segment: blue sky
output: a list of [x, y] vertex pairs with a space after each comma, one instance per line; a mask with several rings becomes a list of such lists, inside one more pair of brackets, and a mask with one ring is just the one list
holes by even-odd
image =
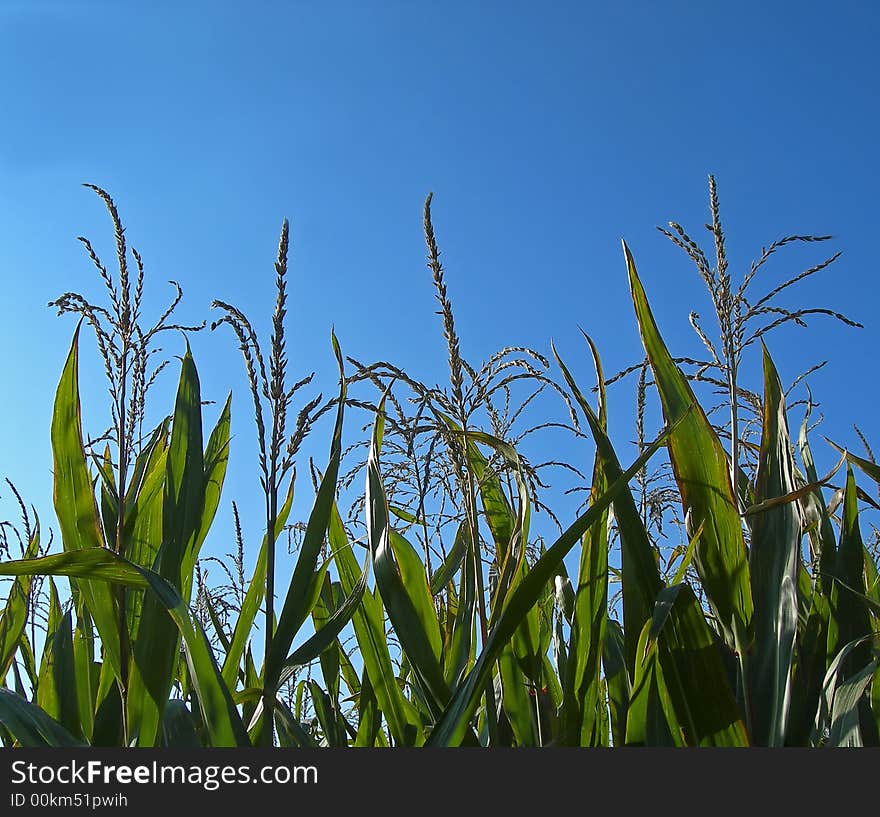
[[[388, 358], [428, 382], [444, 381], [446, 356], [420, 228], [424, 196], [434, 191], [434, 221], [465, 356], [477, 362], [510, 343], [548, 351], [551, 337], [584, 384], [592, 384], [592, 367], [577, 326], [595, 338], [608, 373], [638, 361], [640, 350], [619, 242], [624, 237], [632, 249], [660, 326], [674, 354], [697, 355], [702, 349], [686, 321], [690, 310], [711, 314], [701, 282], [685, 256], [654, 229], [673, 218], [708, 245], [707, 175], [716, 174], [735, 281], [768, 243], [789, 233], [832, 233], [828, 246], [780, 253], [756, 289], [764, 291], [839, 249], [844, 253], [835, 266], [781, 300], [786, 306], [828, 306], [866, 324], [861, 331], [818, 317], [809, 331], [785, 327], [767, 340], [785, 382], [819, 359], [830, 362], [809, 381], [826, 417], [823, 432], [855, 448], [854, 422], [880, 447], [874, 353], [878, 339], [874, 196], [877, 167], [876, 48], [880, 15], [871, 3], [631, 3], [413, 2], [210, 3], [0, 2], [0, 273], [4, 282], [0, 342], [6, 390], [0, 403], [1, 469], [52, 525], [49, 428], [52, 397], [74, 327], [73, 317], [58, 318], [45, 304], [69, 289], [100, 301], [101, 285], [75, 236], [87, 235], [108, 263], [113, 259], [112, 231], [100, 201], [80, 184], [95, 183], [109, 190], [147, 267], [148, 305], [160, 309], [175, 278], [185, 288], [180, 321], [210, 320], [214, 297], [237, 304], [266, 335], [274, 296], [273, 262], [282, 218], [290, 218], [292, 236], [288, 338], [291, 375], [316, 371], [316, 385], [332, 394], [335, 370], [328, 337], [333, 325], [345, 352], [365, 361]], [[259, 534], [260, 507], [249, 400], [234, 337], [224, 329], [191, 340], [205, 398], [219, 401], [234, 390], [233, 459], [218, 528], [229, 531], [229, 500], [239, 501], [251, 546]], [[97, 431], [106, 403], [100, 368], [94, 358], [83, 365], [84, 410]], [[617, 440], [631, 440], [634, 412], [630, 393], [612, 390], [611, 429]], [[155, 392], [170, 407], [173, 374]], [[327, 434], [313, 440], [319, 464], [326, 455]], [[181, 354], [181, 341], [168, 335], [166, 353]], [[17, 514], [3, 485], [4, 517]], [[564, 441], [560, 457], [580, 456]]]

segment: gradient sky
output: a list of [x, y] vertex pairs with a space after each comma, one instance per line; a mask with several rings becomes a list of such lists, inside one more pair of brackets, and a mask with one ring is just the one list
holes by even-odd
[[[235, 302], [267, 336], [274, 295], [273, 263], [282, 217], [290, 218], [292, 236], [288, 338], [291, 376], [316, 370], [316, 383], [330, 395], [335, 372], [328, 336], [333, 325], [345, 352], [365, 361], [388, 358], [428, 382], [444, 381], [446, 356], [420, 223], [425, 195], [434, 191], [434, 221], [465, 356], [477, 362], [510, 343], [548, 351], [551, 337], [585, 386], [595, 377], [578, 325], [595, 338], [608, 373], [639, 361], [641, 353], [620, 246], [623, 237], [631, 247], [662, 331], [675, 355], [702, 354], [686, 316], [696, 309], [710, 325], [707, 295], [689, 260], [654, 228], [675, 219], [709, 247], [707, 174], [716, 175], [735, 282], [768, 243], [790, 233], [833, 233], [828, 245], [779, 253], [754, 291], [765, 291], [838, 249], [844, 254], [834, 266], [780, 300], [788, 307], [829, 306], [866, 325], [860, 331], [817, 317], [809, 330], [785, 327], [767, 340], [785, 382], [815, 362], [830, 361], [808, 381], [826, 419], [821, 431], [856, 450], [855, 422], [880, 447], [875, 351], [878, 347], [874, 189], [878, 175], [877, 49], [880, 15], [874, 3], [518, 2], [41, 2], [0, 2], [0, 272], [3, 282], [0, 477], [9, 476], [52, 526], [49, 427], [53, 394], [76, 321], [57, 317], [45, 304], [69, 289], [103, 302], [100, 283], [75, 236], [88, 235], [109, 265], [114, 255], [109, 219], [85, 181], [107, 188], [147, 266], [148, 314], [157, 314], [175, 278], [186, 292], [177, 316], [186, 323], [210, 319], [212, 298]], [[204, 398], [220, 401], [234, 391], [232, 464], [217, 527], [229, 532], [229, 500], [238, 500], [253, 553], [261, 516], [249, 399], [236, 342], [226, 327], [192, 338]], [[97, 360], [83, 363], [83, 402], [93, 432], [103, 423], [106, 391]], [[629, 391], [611, 391], [611, 431], [622, 442], [633, 438], [634, 409]], [[4, 484], [0, 485], [4, 519], [18, 515]], [[156, 389], [165, 411], [176, 372]], [[327, 433], [314, 441], [319, 464], [326, 459]], [[179, 336], [162, 343], [169, 356], [183, 352]], [[833, 461], [823, 442], [817, 442], [819, 462]], [[558, 457], [580, 456], [567, 444]]]

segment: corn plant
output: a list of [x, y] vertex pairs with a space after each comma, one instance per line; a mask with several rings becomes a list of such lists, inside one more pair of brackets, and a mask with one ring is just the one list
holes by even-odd
[[[53, 670], [31, 672], [28, 681], [38, 704], [66, 728], [63, 736], [55, 727], [27, 740], [146, 746], [161, 744], [169, 729], [198, 733], [205, 744], [224, 745], [247, 742], [246, 732], [202, 630], [189, 613], [195, 563], [216, 511], [228, 461], [230, 401], [226, 402], [205, 445], [202, 434], [202, 408], [198, 375], [188, 345], [182, 361], [174, 409], [147, 437], [141, 434], [147, 392], [164, 364], [149, 372], [152, 339], [161, 331], [196, 329], [173, 324], [168, 320], [182, 297], [178, 284], [174, 300], [149, 330], [139, 323], [145, 270], [139, 253], [132, 251], [138, 273], [131, 282], [124, 230], [111, 197], [99, 188], [93, 188], [107, 205], [115, 230], [119, 277], [115, 282], [88, 241], [81, 238], [109, 293], [110, 308], [95, 305], [76, 293], [67, 293], [52, 304], [62, 311], [81, 315], [56, 392], [51, 429], [54, 475], [54, 501], [63, 552], [35, 558], [37, 554], [3, 565], [6, 575], [68, 576], [70, 603], [63, 615], [59, 596], [53, 589], [42, 666]], [[82, 427], [79, 380], [79, 341], [82, 319], [93, 327], [111, 394], [111, 430], [88, 441]], [[4, 695], [8, 716], [19, 720], [33, 713], [33, 704]], [[115, 445], [115, 460], [109, 445], [99, 454], [94, 445], [109, 437]], [[187, 659], [185, 673], [179, 665], [181, 642]], [[42, 726], [52, 722], [35, 714]], [[170, 701], [173, 688], [182, 698]]]
[[[607, 430], [612, 401], [595, 340], [584, 337], [597, 380], [595, 403], [553, 346], [558, 382], [546, 356], [514, 346], [473, 367], [462, 354], [427, 198], [423, 212], [428, 263], [440, 307], [450, 374], [448, 387], [429, 387], [390, 362], [355, 366], [349, 375], [336, 336], [331, 338], [339, 372], [339, 396], [307, 402], [290, 434], [285, 421], [293, 396], [309, 379], [287, 387], [284, 341], [288, 228], [284, 222], [275, 268], [277, 293], [268, 367], [248, 318], [226, 302], [216, 302], [240, 342], [254, 403], [266, 528], [250, 579], [240, 529], [228, 589], [211, 592], [197, 567], [199, 550], [215, 513], [229, 453], [229, 400], [204, 445], [198, 377], [189, 351], [183, 358], [174, 410], [141, 445], [125, 435], [142, 421], [146, 377], [126, 382], [123, 348], [137, 349], [149, 334], [126, 328], [138, 299], [123, 282], [106, 313], [71, 295], [62, 301], [96, 327], [110, 321], [98, 343], [110, 368], [114, 446], [100, 453], [84, 440], [79, 406], [78, 327], [56, 393], [52, 430], [56, 509], [63, 551], [45, 554], [26, 513], [20, 558], [0, 561], [0, 574], [13, 578], [0, 622], [0, 672], [13, 674], [14, 689], [0, 688], [0, 735], [8, 745], [530, 746], [851, 746], [880, 744], [880, 691], [877, 644], [880, 591], [877, 563], [862, 535], [861, 509], [872, 502], [856, 475], [880, 485], [880, 466], [841, 447], [836, 468], [819, 476], [810, 444], [810, 399], [796, 435], [793, 412], [764, 337], [776, 326], [822, 312], [854, 324], [831, 310], [785, 310], [773, 300], [783, 289], [833, 262], [835, 256], [754, 301], [745, 294], [755, 274], [779, 246], [825, 237], [790, 237], [772, 245], [733, 290], [713, 179], [709, 190], [716, 268], [680, 227], [668, 233], [698, 264], [720, 319], [720, 347], [691, 319], [711, 357], [686, 374], [688, 359], [672, 356], [656, 322], [631, 252], [623, 245], [625, 268], [645, 359], [640, 369], [638, 456], [625, 468]], [[275, 615], [275, 546], [291, 515], [294, 455], [318, 417], [336, 408], [326, 468], [312, 468], [315, 495], [279, 614]], [[591, 469], [561, 459], [533, 466], [525, 455], [526, 436], [550, 424], [593, 441]], [[578, 478], [589, 498], [566, 526], [549, 504], [541, 470], [556, 465]], [[746, 397], [759, 427], [746, 457], [739, 454], [742, 358], [750, 349], [760, 353], [763, 386]], [[45, 643], [38, 662], [26, 630], [37, 576], [48, 576]], [[658, 522], [675, 502], [687, 538], [664, 569], [658, 551]], [[701, 378], [726, 391], [732, 414], [726, 428], [715, 425], [693, 389]], [[519, 432], [516, 423], [544, 391], [562, 398], [563, 420], [547, 416]], [[665, 448], [671, 484], [649, 512], [647, 464]], [[368, 436], [343, 449], [343, 416], [347, 407], [369, 411]], [[649, 384], [659, 396], [665, 426], [648, 442], [643, 419]], [[339, 505], [359, 477], [364, 487], [345, 518]], [[560, 524], [552, 537], [534, 529], [539, 510]], [[348, 389], [366, 382], [378, 388], [377, 400], [354, 398]], [[266, 615], [261, 657], [254, 630], [261, 604]], [[365, 458], [343, 472], [343, 456], [364, 450]], [[123, 256], [121, 224], [106, 196]], [[69, 577], [69, 601], [53, 581]], [[844, 464], [846, 482], [827, 496]]]

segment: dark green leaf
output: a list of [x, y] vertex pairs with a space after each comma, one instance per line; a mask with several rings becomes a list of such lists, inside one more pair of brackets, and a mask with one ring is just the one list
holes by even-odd
[[0, 722], [24, 748], [55, 747], [78, 747], [86, 745], [73, 736], [59, 724], [38, 707], [5, 688], [0, 688]]

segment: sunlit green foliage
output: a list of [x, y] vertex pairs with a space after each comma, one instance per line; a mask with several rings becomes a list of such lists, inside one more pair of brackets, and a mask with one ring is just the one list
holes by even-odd
[[[291, 396], [310, 378], [285, 386], [284, 321], [287, 223], [276, 263], [278, 292], [267, 373], [252, 324], [234, 307], [217, 301], [241, 343], [252, 392], [267, 515], [263, 545], [252, 555], [240, 544], [230, 591], [203, 583], [199, 557], [221, 499], [230, 452], [231, 396], [208, 428], [196, 364], [187, 343], [173, 407], [150, 434], [135, 434], [144, 418], [150, 334], [138, 328], [142, 274], [131, 291], [122, 229], [111, 199], [98, 189], [114, 218], [120, 267], [118, 288], [85, 242], [110, 292], [112, 308], [104, 311], [69, 293], [57, 302], [93, 327], [111, 382], [114, 449], [99, 455], [82, 427], [78, 325], [56, 390], [51, 435], [59, 547], [47, 550], [22, 501], [21, 558], [12, 558], [8, 523], [3, 527], [1, 575], [9, 578], [0, 617], [0, 736], [4, 745], [275, 746], [845, 746], [878, 745], [880, 581], [859, 513], [869, 496], [858, 481], [880, 482], [880, 466], [845, 451], [832, 473], [818, 477], [809, 440], [809, 408], [796, 436], [789, 431], [793, 415], [763, 336], [787, 314], [792, 321], [822, 310], [775, 311], [777, 322], [747, 336], [746, 322], [760, 316], [743, 296], [767, 251], [738, 292], [730, 285], [713, 179], [711, 201], [718, 266], [714, 268], [678, 225], [670, 236], [695, 260], [719, 307], [734, 310], [721, 322], [722, 352], [693, 324], [714, 358], [695, 377], [671, 354], [651, 311], [648, 294], [626, 244], [623, 261], [645, 354], [640, 383], [639, 451], [623, 457], [607, 434], [612, 401], [593, 338], [582, 348], [598, 373], [594, 399], [554, 347], [554, 364], [532, 350], [510, 346], [476, 367], [463, 358], [427, 200], [424, 214], [429, 266], [436, 289], [450, 364], [450, 387], [429, 387], [387, 361], [364, 367], [330, 339], [340, 378], [336, 396], [307, 403], [290, 433], [284, 423]], [[553, 538], [533, 532], [533, 514], [548, 508], [540, 470], [523, 453], [526, 435], [552, 423], [594, 443], [589, 476], [565, 462], [590, 498]], [[289, 577], [277, 576], [276, 544], [291, 525], [295, 454], [323, 413], [334, 417], [327, 460], [312, 470], [315, 493]], [[670, 467], [663, 508], [683, 519], [684, 540], [665, 554], [645, 497], [647, 468], [666, 453]], [[740, 365], [748, 348], [759, 352], [764, 394], [750, 396], [759, 431], [739, 429]], [[713, 366], [732, 403], [730, 425], [714, 426], [695, 389]], [[515, 431], [524, 407], [543, 391], [560, 398], [566, 417]], [[641, 414], [649, 375], [662, 409], [664, 427], [653, 441], [644, 440]], [[370, 415], [365, 439], [344, 441], [346, 413], [354, 408]], [[364, 480], [350, 511], [340, 510], [357, 475]], [[378, 390], [373, 401], [352, 395], [362, 383]], [[845, 462], [844, 486], [828, 493]], [[40, 615], [45, 636], [36, 644], [34, 623]], [[533, 389], [516, 403], [515, 387]]]

